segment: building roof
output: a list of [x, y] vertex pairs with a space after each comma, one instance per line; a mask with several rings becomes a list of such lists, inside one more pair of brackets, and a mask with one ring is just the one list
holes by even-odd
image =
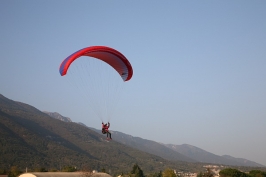
[[31, 173], [24, 173], [19, 176], [20, 177], [112, 177], [109, 174], [105, 173], [96, 173], [80, 172], [33, 172]]

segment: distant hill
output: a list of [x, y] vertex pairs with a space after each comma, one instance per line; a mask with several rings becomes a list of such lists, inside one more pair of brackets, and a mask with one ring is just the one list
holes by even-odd
[[[197, 162], [206, 163], [226, 165], [234, 166], [238, 166], [265, 167], [265, 166], [255, 162], [246, 159], [240, 158], [235, 158], [231, 156], [226, 155], [222, 156], [216, 155], [194, 146], [186, 144], [181, 145], [165, 144], [159, 143], [154, 141], [143, 139], [139, 137], [133, 137], [133, 136], [116, 131], [112, 131], [113, 136], [113, 140], [115, 140], [130, 147], [159, 156], [165, 159], [173, 161]], [[91, 127], [88, 127], [95, 131], [101, 135], [101, 130], [96, 129]], [[82, 123], [78, 123], [84, 126], [87, 126]]]
[[70, 118], [66, 117], [63, 116], [56, 112], [52, 112], [44, 111], [43, 112], [56, 119], [66, 122], [72, 122], [72, 120]]
[[235, 158], [231, 156], [219, 156], [201, 149], [197, 147], [190, 145], [186, 144], [180, 145], [167, 144], [164, 146], [166, 146], [186, 156], [196, 160], [199, 162], [208, 163], [219, 164], [235, 166], [248, 166], [261, 167], [265, 167], [262, 165], [257, 163], [246, 159], [240, 158]]
[[[154, 141], [143, 139], [138, 137], [134, 137], [117, 131], [112, 131], [113, 139], [121, 143], [126, 145], [148, 153], [155, 154], [165, 159], [173, 161], [197, 162], [216, 164], [235, 166], [241, 166], [262, 167], [266, 167], [258, 163], [246, 159], [240, 158], [235, 158], [231, 156], [219, 156], [201, 149], [197, 147], [190, 145], [186, 144], [180, 145], [166, 144], [158, 143]], [[101, 134], [101, 131], [93, 128], [91, 129]]]
[[[15, 101], [9, 99], [0, 94], [0, 168], [8, 169], [12, 166], [16, 166], [22, 169], [28, 168], [29, 171], [35, 168], [57, 169], [58, 171], [61, 167], [68, 166], [74, 166], [78, 169], [91, 169], [100, 170], [103, 168], [112, 172], [111, 175], [129, 172], [136, 162], [143, 170], [146, 173], [158, 172], [167, 168], [171, 168], [180, 171], [200, 172], [204, 170], [203, 166], [207, 163], [202, 163], [194, 162], [195, 156], [192, 158], [172, 149], [161, 146], [162, 144], [137, 137], [133, 137], [119, 132], [113, 132], [114, 141], [106, 141], [103, 135], [92, 130], [81, 123], [67, 122], [56, 119], [30, 105]], [[251, 167], [238, 167], [238, 169], [252, 169], [258, 169]], [[230, 156], [225, 156], [228, 160], [234, 158]], [[170, 153], [174, 157], [168, 157]], [[244, 159], [236, 159], [241, 162]], [[182, 161], [187, 159], [189, 162]], [[187, 146], [185, 149], [189, 149]]]
[[239, 162], [240, 163], [244, 165], [242, 166], [252, 166], [265, 167], [265, 166], [249, 160], [242, 158], [237, 158], [227, 155], [222, 155], [221, 157], [235, 161]]
[[59, 169], [65, 166], [74, 166], [80, 169], [91, 169], [100, 170], [104, 168], [114, 174], [123, 173], [128, 173], [136, 162], [145, 173], [158, 172], [167, 168], [185, 171], [201, 171], [203, 164], [195, 163], [188, 163], [179, 161], [173, 162], [164, 159], [158, 156], [135, 149], [115, 141], [106, 141], [105, 137], [86, 127], [73, 122], [66, 122], [58, 120], [27, 104], [11, 100], [0, 94], [0, 168], [4, 168], [8, 169], [12, 166], [16, 166], [21, 169], [25, 169], [27, 167], [29, 171], [34, 168]]
[[[165, 159], [173, 161], [178, 161], [193, 162], [197, 162], [197, 161], [184, 155], [167, 147], [159, 143], [149, 140], [143, 139], [138, 137], [134, 137], [130, 135], [125, 134], [117, 131], [112, 131], [112, 138], [116, 141], [133, 148], [146, 152], [157, 155]], [[96, 130], [98, 129], [90, 128], [93, 130], [101, 134], [101, 130]]]

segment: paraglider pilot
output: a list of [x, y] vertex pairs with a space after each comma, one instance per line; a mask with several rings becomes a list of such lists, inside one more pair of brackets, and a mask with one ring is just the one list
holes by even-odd
[[105, 125], [102, 121], [102, 132], [103, 134], [107, 134], [107, 139], [109, 136], [109, 139], [113, 139], [111, 138], [111, 134], [108, 129], [109, 129], [110, 125], [109, 121], [107, 125], [107, 122]]

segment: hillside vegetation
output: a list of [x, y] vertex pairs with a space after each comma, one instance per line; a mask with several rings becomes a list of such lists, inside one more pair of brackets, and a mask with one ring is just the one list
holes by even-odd
[[[169, 168], [177, 171], [190, 172], [197, 172], [204, 171], [204, 163], [186, 162], [177, 160], [173, 161], [167, 160], [161, 157], [128, 146], [115, 141], [106, 141], [104, 136], [94, 131], [83, 125], [72, 122], [66, 122], [53, 118], [39, 110], [27, 104], [11, 100], [0, 94], [0, 171], [10, 170], [13, 166], [24, 171], [27, 166], [28, 171], [34, 171], [34, 169], [46, 169], [49, 171], [60, 171], [68, 167], [75, 167], [75, 170], [99, 170], [103, 169], [112, 174], [128, 173], [134, 164], [138, 164], [145, 174], [157, 173]], [[249, 171], [253, 169], [261, 169], [252, 167], [236, 167], [244, 171]]]
[[113, 172], [120, 173], [124, 171], [129, 171], [133, 164], [139, 164], [145, 172], [156, 172], [167, 168], [171, 168], [184, 171], [192, 171], [196, 169], [202, 168], [202, 164], [182, 162], [171, 162], [160, 157], [131, 148], [115, 141], [106, 141], [103, 136], [88, 128], [73, 122], [63, 122], [53, 118], [33, 107], [29, 105], [11, 100], [6, 98], [0, 94], [0, 157], [0, 164], [1, 168], [9, 168], [12, 166], [17, 166], [22, 169], [28, 168], [31, 169], [35, 168], [60, 169], [64, 166], [74, 166], [80, 169], [87, 168], [99, 170], [104, 168]]

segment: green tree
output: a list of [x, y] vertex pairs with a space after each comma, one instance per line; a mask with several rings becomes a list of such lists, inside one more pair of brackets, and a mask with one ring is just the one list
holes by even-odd
[[147, 177], [163, 177], [162, 172], [161, 170], [159, 173], [155, 173], [149, 174], [149, 176]]
[[131, 174], [135, 174], [136, 173], [136, 169], [140, 167], [136, 164], [135, 163], [131, 171]]
[[8, 172], [7, 173], [6, 169], [0, 169], [0, 175], [6, 175]]
[[266, 177], [266, 172], [265, 172], [258, 170], [251, 170], [249, 173], [250, 176], [253, 177]]
[[164, 170], [163, 174], [162, 172], [163, 176], [164, 177], [177, 177], [177, 176], [173, 169], [167, 168], [168, 169]]
[[48, 171], [52, 172], [57, 172], [58, 170], [54, 168], [53, 168]]
[[76, 167], [71, 166], [67, 166], [63, 168], [62, 171], [65, 172], [73, 172], [77, 171], [76, 168]]
[[16, 166], [12, 166], [8, 175], [10, 177], [16, 177], [18, 176], [23, 172], [19, 170]]
[[48, 170], [43, 167], [39, 168], [35, 168], [34, 171], [35, 172], [48, 172]]
[[144, 174], [140, 167], [136, 164], [135, 163], [131, 171], [131, 174], [135, 174], [135, 177], [144, 177]]
[[249, 175], [236, 169], [228, 168], [224, 169], [219, 172], [220, 177], [249, 177]]
[[143, 171], [139, 168], [137, 168], [135, 172], [135, 177], [144, 177], [144, 175]]
[[106, 173], [106, 171], [104, 167], [103, 169], [102, 167], [101, 172]]

